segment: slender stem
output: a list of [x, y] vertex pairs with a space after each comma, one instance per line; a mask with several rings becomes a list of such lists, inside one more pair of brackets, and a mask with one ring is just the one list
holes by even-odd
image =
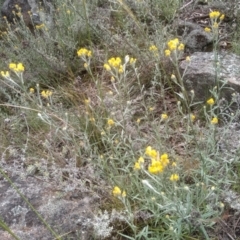
[[58, 236], [47, 223], [36, 210], [28, 200], [19, 190], [12, 181], [5, 173], [0, 167], [0, 172], [4, 177], [11, 185], [15, 190], [28, 205], [32, 210], [33, 211], [34, 211], [37, 216], [42, 222], [46, 227], [53, 235], [56, 239], [61, 240]]

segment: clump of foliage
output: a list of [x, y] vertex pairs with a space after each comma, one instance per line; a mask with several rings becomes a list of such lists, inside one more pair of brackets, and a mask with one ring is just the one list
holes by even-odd
[[[116, 199], [106, 211], [110, 211], [120, 204], [120, 211], [124, 223], [120, 229], [115, 230], [120, 235], [130, 239], [188, 239], [199, 238], [210, 239], [208, 232], [215, 224], [215, 219], [221, 215], [224, 209], [222, 193], [231, 183], [232, 170], [228, 161], [222, 156], [217, 144], [217, 134], [225, 134], [218, 131], [221, 117], [218, 104], [221, 88], [211, 89], [211, 97], [204, 102], [196, 104], [194, 100], [194, 91], [188, 92], [183, 85], [184, 74], [179, 71], [178, 60], [183, 56], [184, 44], [177, 38], [167, 33], [165, 24], [171, 22], [182, 1], [135, 1], [131, 7], [127, 1], [76, 1], [58, 0], [52, 16], [52, 24], [44, 23], [35, 27], [34, 33], [30, 32], [22, 21], [14, 25], [9, 25], [0, 42], [1, 54], [6, 59], [0, 63], [2, 87], [1, 91], [0, 116], [11, 123], [7, 134], [2, 124], [1, 146], [6, 161], [15, 156], [13, 150], [20, 151], [27, 172], [37, 168], [42, 176], [50, 178], [51, 164], [60, 169], [70, 161], [74, 170], [91, 163], [96, 169], [98, 173], [112, 188], [112, 193], [107, 186], [105, 190]], [[224, 18], [223, 14], [215, 11], [209, 14], [212, 21], [212, 30], [216, 30], [218, 22]], [[174, 68], [172, 73], [162, 68], [162, 60], [170, 61]], [[98, 11], [104, 11], [107, 15], [106, 19], [102, 16], [97, 19], [93, 16]], [[63, 181], [63, 174], [58, 173], [54, 180]], [[187, 56], [185, 61], [190, 63], [191, 57]], [[39, 159], [29, 163], [30, 158]], [[43, 165], [43, 159], [48, 163]], [[229, 127], [226, 123], [225, 130]]]

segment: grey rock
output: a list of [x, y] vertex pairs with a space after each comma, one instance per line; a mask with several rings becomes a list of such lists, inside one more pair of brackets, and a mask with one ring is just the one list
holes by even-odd
[[190, 52], [205, 51], [207, 46], [208, 46], [212, 45], [214, 38], [213, 40], [213, 35], [210, 33], [205, 32], [203, 29], [194, 29], [196, 30], [191, 31], [184, 40], [187, 52]]
[[197, 30], [202, 30], [202, 27], [201, 27], [197, 24], [187, 21], [182, 21], [184, 20], [179, 19], [176, 24], [177, 26], [177, 33], [179, 36], [183, 36], [184, 39], [191, 31], [195, 30], [199, 29]]
[[195, 94], [195, 101], [205, 101], [210, 95], [210, 91], [215, 86], [224, 84], [224, 88], [223, 88], [221, 93], [224, 98], [230, 100], [233, 92], [240, 93], [240, 71], [239, 67], [240, 63], [240, 57], [234, 54], [229, 54], [219, 53], [216, 57], [213, 52], [196, 52], [191, 55], [191, 61], [189, 62], [185, 61], [185, 60], [180, 63], [180, 69], [184, 75], [184, 81], [185, 87], [187, 91], [194, 90]]
[[[25, 23], [30, 29], [33, 29], [34, 25], [39, 25], [46, 22], [47, 27], [48, 26], [52, 24], [53, 15], [54, 7], [51, 0], [6, 0], [3, 4], [1, 9], [1, 13], [2, 17], [6, 17], [8, 21], [8, 22], [13, 23], [21, 19], [19, 17], [16, 13], [15, 15], [14, 12], [17, 13], [21, 11], [22, 16]], [[45, 14], [43, 11], [39, 11], [39, 6], [43, 7], [45, 10]], [[20, 7], [20, 9], [19, 10], [16, 6]], [[30, 17], [30, 11], [32, 15]]]
[[30, 24], [30, 18], [28, 12], [31, 11], [31, 8], [28, 2], [29, 1], [23, 0], [6, 0], [3, 4], [2, 8], [1, 9], [1, 13], [3, 17], [6, 17], [9, 22], [13, 23], [15, 18], [15, 20], [19, 19], [17, 15], [12, 12], [18, 12], [18, 10], [16, 7], [16, 5], [20, 7], [21, 8], [21, 12], [23, 16], [24, 20], [28, 21]]
[[[85, 240], [92, 239], [95, 234], [93, 227], [95, 217], [94, 212], [98, 212], [100, 204], [100, 193], [96, 193], [89, 187], [84, 186], [80, 183], [75, 189], [67, 191], [64, 186], [64, 184], [61, 186], [53, 181], [49, 182], [40, 178], [41, 177], [36, 178], [31, 176], [24, 177], [13, 173], [13, 176], [8, 169], [8, 174], [18, 189], [26, 198], [57, 234], [62, 235], [67, 234], [61, 239], [80, 239]], [[42, 239], [49, 240], [55, 239], [49, 230], [44, 225], [33, 210], [28, 205], [3, 177], [0, 173], [0, 217], [21, 240], [38, 240]], [[5, 232], [0, 227], [0, 233], [1, 239], [13, 239]], [[82, 173], [81, 175], [84, 175], [87, 170], [85, 169]], [[98, 223], [101, 227], [101, 222]]]

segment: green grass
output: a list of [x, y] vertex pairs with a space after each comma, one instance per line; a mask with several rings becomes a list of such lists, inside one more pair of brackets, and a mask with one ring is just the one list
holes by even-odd
[[[183, 49], [177, 50], [177, 55], [173, 55], [174, 50], [170, 46], [169, 41], [177, 37], [170, 34], [168, 30], [183, 1], [154, 1], [142, 0], [129, 2], [121, 1], [77, 1], [57, 0], [52, 25], [43, 25], [32, 34], [21, 21], [13, 26], [8, 25], [1, 35], [0, 48], [4, 61], [0, 62], [1, 77], [0, 114], [2, 119], [8, 119], [9, 124], [1, 122], [1, 148], [8, 160], [12, 158], [16, 149], [24, 154], [29, 159], [44, 159], [50, 164], [56, 164], [59, 168], [64, 167], [64, 159], [74, 159], [76, 169], [90, 163], [95, 166], [99, 175], [109, 184], [101, 189], [113, 197], [103, 202], [101, 210], [110, 213], [114, 209], [123, 213], [124, 221], [113, 230], [120, 240], [122, 235], [127, 239], [215, 239], [209, 234], [215, 223], [214, 219], [219, 218], [224, 210], [222, 194], [229, 185], [239, 191], [231, 176], [236, 173], [239, 179], [239, 158], [236, 156], [232, 167], [219, 150], [218, 140], [229, 127], [235, 116], [229, 116], [229, 123], [225, 123], [223, 132], [218, 130], [221, 124], [222, 114], [219, 109], [219, 98], [221, 89], [214, 88], [209, 92], [213, 101], [194, 104], [194, 93], [187, 92], [183, 84], [183, 74], [179, 72], [178, 59], [183, 55]], [[22, 63], [25, 69], [21, 71], [16, 68], [9, 71], [8, 63]], [[26, 171], [39, 162], [30, 161], [25, 165]], [[168, 46], [172, 51], [171, 60], [164, 54]], [[103, 11], [106, 15], [95, 16], [97, 11]], [[118, 187], [119, 192], [111, 193], [113, 187]], [[80, 49], [84, 49], [82, 54], [76, 54]], [[8, 70], [10, 77], [4, 76]], [[140, 212], [144, 217], [137, 217]], [[152, 151], [146, 151], [151, 146]], [[141, 156], [145, 161], [140, 161]]]

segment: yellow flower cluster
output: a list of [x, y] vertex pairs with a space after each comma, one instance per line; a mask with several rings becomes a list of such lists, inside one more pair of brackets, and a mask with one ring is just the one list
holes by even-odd
[[122, 64], [122, 62], [121, 58], [118, 57], [114, 58], [115, 57], [111, 58], [108, 60], [109, 65], [115, 68], [120, 68]]
[[177, 174], [172, 174], [169, 179], [171, 180], [169, 181], [178, 181], [179, 179], [179, 175]]
[[218, 11], [213, 11], [209, 13], [209, 17], [212, 19], [217, 19], [219, 16], [221, 21], [222, 20], [223, 20], [225, 16], [224, 14], [220, 15], [222, 14]]
[[43, 90], [41, 93], [41, 94], [43, 98], [47, 98], [51, 96], [52, 96], [52, 91], [48, 90]]
[[6, 78], [10, 77], [9, 71], [3, 72], [5, 71], [1, 71], [1, 76]]
[[126, 191], [122, 191], [118, 186], [115, 186], [112, 191], [113, 196], [118, 197], [124, 197], [122, 198], [126, 197]]
[[168, 119], [168, 115], [166, 113], [162, 113], [164, 114], [161, 114], [161, 119], [163, 120], [167, 120]]
[[136, 170], [140, 170], [141, 169], [141, 165], [142, 167], [144, 163], [144, 158], [143, 157], [139, 157], [139, 159], [135, 162], [134, 169]]
[[136, 62], [136, 58], [130, 58], [130, 61], [129, 61], [131, 65], [134, 65]]
[[169, 161], [168, 154], [165, 153], [160, 156], [158, 151], [157, 151], [150, 146], [148, 146], [145, 151], [145, 154], [151, 158], [151, 163], [148, 167], [148, 171], [153, 174], [157, 174], [163, 172], [164, 168], [169, 164]]
[[211, 106], [215, 103], [214, 99], [212, 98], [211, 98], [207, 100], [207, 104]]
[[213, 117], [211, 121], [211, 124], [215, 125], [218, 124], [218, 118], [217, 117]]
[[77, 55], [80, 57], [87, 57], [85, 56], [89, 57], [92, 57], [92, 51], [85, 48], [82, 48], [77, 51]]
[[35, 26], [35, 27], [37, 30], [41, 29], [45, 27], [45, 24], [43, 23], [41, 24]]
[[113, 119], [108, 119], [107, 124], [110, 128], [111, 126], [115, 125], [115, 123]]
[[206, 32], [211, 32], [211, 29], [209, 27], [205, 27], [204, 30]]
[[9, 65], [9, 69], [15, 72], [21, 73], [24, 72], [25, 69], [22, 63], [14, 64], [16, 63], [10, 63]]
[[174, 38], [176, 39], [171, 40], [167, 43], [168, 49], [165, 50], [165, 56], [170, 56], [172, 51], [183, 51], [185, 46], [184, 45], [183, 43], [180, 43], [178, 38]]
[[30, 94], [32, 94], [36, 91], [35, 90], [34, 88], [30, 88], [29, 90]]
[[152, 44], [149, 48], [149, 50], [154, 56], [155, 57], [159, 57], [158, 49], [157, 46], [153, 45]]
[[196, 117], [194, 114], [190, 114], [190, 119], [193, 123], [195, 121]]
[[122, 74], [124, 70], [123, 69], [122, 61], [120, 57], [116, 57], [116, 58], [113, 57], [111, 58], [107, 61], [109, 62], [104, 64], [104, 68], [108, 71], [111, 71], [112, 68], [116, 70], [117, 72], [121, 74], [121, 72]]
[[[161, 155], [160, 156], [159, 152], [150, 146], [148, 146], [145, 150], [145, 156], [146, 158], [150, 157], [151, 161], [148, 166], [148, 172], [155, 175], [163, 172], [169, 164], [170, 162], [167, 152]], [[145, 161], [143, 157], [142, 156], [135, 162], [134, 166], [134, 170], [138, 170], [142, 169], [145, 171], [143, 168], [144, 163]], [[172, 173], [169, 178], [170, 181], [175, 182], [179, 180], [180, 179], [179, 174], [175, 173]], [[172, 162], [171, 167], [175, 169], [177, 167], [177, 163], [176, 162]], [[120, 190], [119, 193], [120, 195]]]
[[149, 48], [149, 51], [156, 52], [158, 51], [158, 49], [155, 45], [151, 45]]
[[[225, 17], [225, 15], [220, 13], [219, 11], [213, 11], [209, 13], [209, 16], [211, 20], [211, 26], [214, 33], [214, 30], [218, 29], [220, 23]], [[207, 27], [204, 29], [206, 32], [210, 32], [211, 30], [211, 29]]]
[[185, 60], [187, 61], [185, 62], [190, 62], [191, 60], [190, 56], [187, 56]]

